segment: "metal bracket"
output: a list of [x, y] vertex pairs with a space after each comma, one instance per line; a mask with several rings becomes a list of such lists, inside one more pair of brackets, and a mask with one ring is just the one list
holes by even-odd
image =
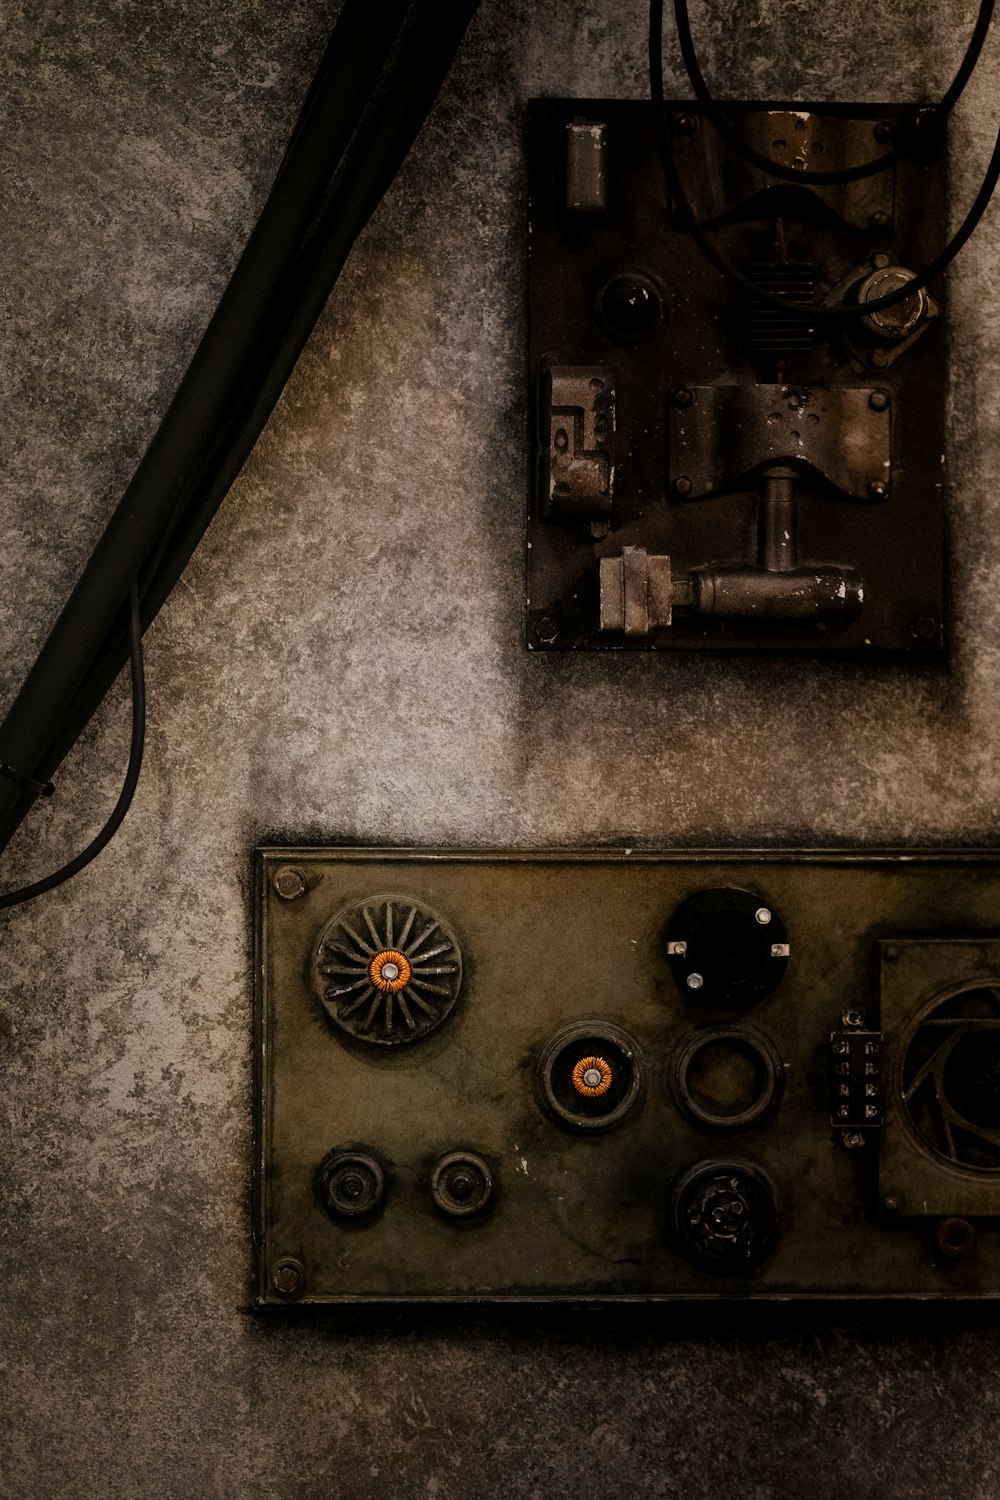
[[552, 366], [544, 372], [542, 396], [544, 432], [543, 441], [547, 452], [544, 491], [546, 520], [606, 519], [611, 513], [614, 488], [615, 387], [612, 373], [606, 368]]
[[672, 394], [669, 435], [669, 475], [671, 495], [676, 499], [694, 500], [736, 489], [754, 473], [776, 463], [793, 465], [853, 500], [881, 501], [888, 495], [890, 474], [890, 400], [887, 392], [866, 387], [832, 387], [769, 385], [679, 387]]

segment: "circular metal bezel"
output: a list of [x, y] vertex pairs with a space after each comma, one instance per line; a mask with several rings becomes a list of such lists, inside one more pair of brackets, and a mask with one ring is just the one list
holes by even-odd
[[[670, 918], [665, 939], [666, 958], [679, 989], [689, 998], [696, 994], [698, 1003], [736, 1009], [747, 1009], [773, 992], [783, 980], [788, 964], [788, 936], [782, 917], [772, 902], [757, 892], [728, 887], [714, 887], [695, 892], [677, 907]], [[735, 932], [747, 956], [742, 964], [731, 964], [720, 961], [719, 955], [725, 953], [724, 937], [727, 927]], [[765, 909], [771, 916], [767, 922], [758, 921], [757, 913]], [[694, 987], [689, 981], [694, 974], [702, 981]]]
[[[484, 1158], [475, 1152], [460, 1150], [447, 1153], [436, 1162], [431, 1172], [430, 1189], [436, 1207], [449, 1218], [472, 1218], [486, 1211], [493, 1202], [495, 1187], [493, 1172]], [[468, 1200], [453, 1196], [448, 1189], [448, 1177], [453, 1168], [465, 1167], [479, 1179], [479, 1188]]]
[[[546, 1044], [537, 1064], [536, 1080], [540, 1097], [545, 1107], [559, 1123], [572, 1129], [589, 1132], [611, 1128], [626, 1118], [642, 1100], [645, 1088], [645, 1068], [638, 1046], [628, 1034], [613, 1024], [598, 1019], [571, 1024], [559, 1030]], [[614, 1074], [623, 1079], [623, 1083], [604, 1094], [588, 1098], [575, 1092], [571, 1075], [577, 1062], [591, 1054], [601, 1054]], [[566, 1079], [556, 1079], [556, 1070], [564, 1058]]]
[[[671, 1067], [671, 1083], [676, 1100], [682, 1109], [695, 1123], [717, 1131], [736, 1131], [744, 1129], [769, 1113], [776, 1103], [783, 1079], [779, 1054], [770, 1039], [761, 1032], [749, 1026], [713, 1026], [699, 1029], [683, 1039], [674, 1055]], [[752, 1052], [761, 1065], [763, 1076], [763, 1085], [753, 1102], [740, 1112], [730, 1114], [713, 1112], [698, 1101], [690, 1085], [690, 1069], [697, 1056], [706, 1047], [716, 1043], [731, 1043]]]
[[[309, 967], [313, 987], [333, 1028], [359, 1042], [381, 1046], [397, 1046], [420, 1040], [437, 1029], [450, 1015], [460, 995], [463, 970], [462, 952], [455, 934], [443, 917], [420, 900], [395, 894], [385, 894], [347, 904], [325, 923], [318, 935]], [[372, 967], [379, 958], [394, 962], [401, 956], [409, 969], [404, 985], [394, 981], [383, 985], [372, 979]]]

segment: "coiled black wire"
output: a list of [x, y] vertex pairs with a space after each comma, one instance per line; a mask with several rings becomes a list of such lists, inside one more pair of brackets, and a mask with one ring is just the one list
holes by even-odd
[[673, 154], [664, 98], [662, 40], [663, 18], [663, 0], [650, 0], [649, 51], [649, 81], [655, 133], [661, 160], [681, 226], [689, 231], [702, 253], [723, 276], [762, 303], [780, 310], [828, 321], [841, 321], [857, 318], [898, 304], [912, 297], [952, 262], [979, 225], [1000, 178], [1000, 130], [997, 135], [989, 165], [973, 204], [959, 228], [940, 254], [897, 291], [863, 304], [828, 306], [818, 303], [802, 303], [779, 297], [739, 271], [715, 246], [698, 221], [685, 192]]
[[783, 180], [814, 185], [831, 185], [857, 181], [885, 170], [913, 152], [943, 127], [950, 112], [961, 96], [979, 60], [994, 14], [995, 0], [981, 0], [974, 28], [960, 66], [950, 86], [937, 105], [930, 107], [922, 119], [899, 139], [892, 149], [866, 163], [843, 169], [818, 170], [791, 168], [775, 161], [749, 146], [732, 126], [709, 89], [701, 69], [692, 34], [687, 0], [674, 0], [674, 15], [683, 61], [694, 92], [710, 121], [736, 155]]

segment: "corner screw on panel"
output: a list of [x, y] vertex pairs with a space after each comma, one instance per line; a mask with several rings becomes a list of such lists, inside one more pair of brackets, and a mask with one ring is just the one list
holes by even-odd
[[871, 392], [869, 399], [869, 405], [872, 410], [879, 412], [886, 410], [890, 403], [890, 397], [888, 392], [882, 389], [878, 389]]
[[278, 896], [285, 901], [293, 901], [305, 894], [307, 887], [306, 877], [300, 868], [290, 865], [282, 865], [275, 872], [272, 878], [273, 888]]
[[290, 1299], [298, 1296], [302, 1293], [305, 1283], [305, 1272], [300, 1262], [291, 1258], [284, 1258], [274, 1263], [271, 1270], [271, 1284], [279, 1296]]
[[673, 480], [671, 488], [674, 494], [680, 497], [686, 497], [691, 494], [693, 487], [691, 479], [684, 475], [679, 475]]
[[912, 623], [911, 632], [916, 639], [931, 640], [937, 635], [937, 622], [931, 616], [917, 617]]
[[544, 644], [551, 644], [558, 638], [558, 629], [556, 623], [551, 617], [545, 616], [538, 621], [535, 628], [535, 633], [538, 639]]
[[690, 407], [693, 401], [693, 395], [690, 389], [683, 386], [674, 389], [672, 393], [672, 401], [674, 406], [680, 409], [684, 409]]

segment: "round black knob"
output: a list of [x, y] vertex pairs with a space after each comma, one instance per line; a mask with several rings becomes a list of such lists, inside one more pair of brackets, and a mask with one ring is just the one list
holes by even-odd
[[430, 1183], [432, 1197], [439, 1210], [450, 1218], [469, 1218], [481, 1213], [492, 1203], [494, 1192], [494, 1180], [490, 1167], [480, 1155], [468, 1151], [455, 1151], [442, 1156], [433, 1168]]
[[604, 285], [598, 295], [596, 307], [599, 320], [607, 332], [616, 339], [627, 342], [638, 341], [651, 336], [661, 325], [664, 315], [664, 304], [661, 291], [652, 278], [638, 271], [616, 274]]
[[776, 1232], [776, 1214], [773, 1191], [765, 1175], [749, 1163], [712, 1160], [697, 1164], [679, 1179], [672, 1194], [671, 1215], [673, 1231], [681, 1251], [700, 1266], [721, 1271], [736, 1271], [754, 1266], [770, 1249]]
[[337, 1218], [356, 1218], [372, 1214], [383, 1201], [385, 1190], [385, 1175], [379, 1162], [372, 1156], [364, 1152], [336, 1150], [329, 1154], [320, 1167], [318, 1177], [321, 1195], [328, 1210]]

